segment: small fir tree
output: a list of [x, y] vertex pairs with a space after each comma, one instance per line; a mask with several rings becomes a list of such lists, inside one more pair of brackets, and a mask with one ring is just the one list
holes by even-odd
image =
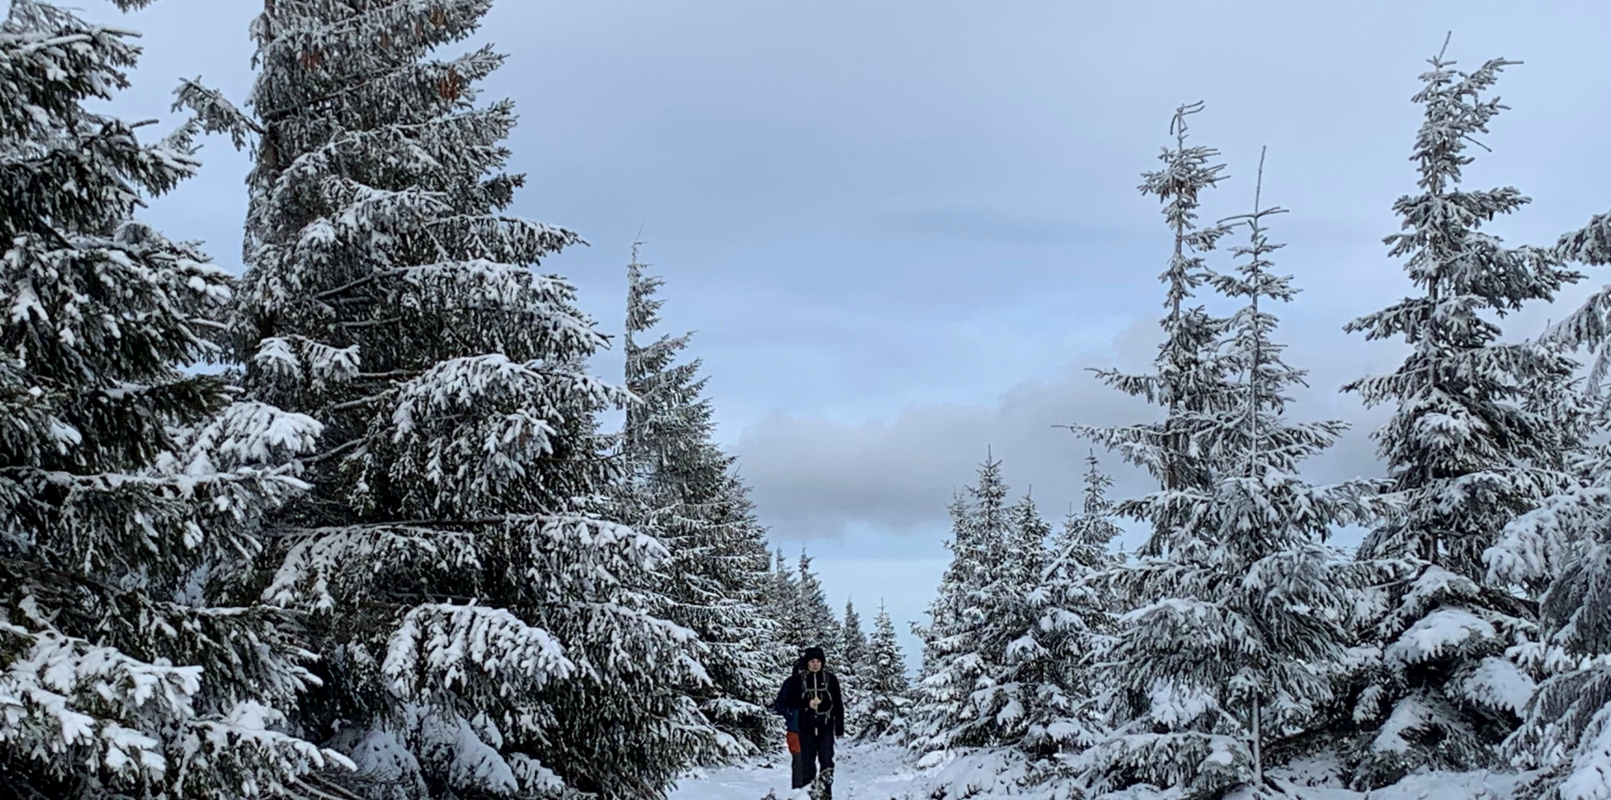
[[[954, 682], [955, 675], [953, 669], [965, 643], [957, 634], [963, 623], [965, 606], [972, 586], [977, 583], [980, 560], [974, 541], [968, 506], [963, 496], [958, 492], [948, 510], [951, 521], [951, 534], [946, 544], [952, 555], [929, 607], [930, 624], [925, 626], [912, 623], [911, 632], [922, 642], [921, 667], [917, 684], [913, 689], [913, 709], [953, 707], [961, 703], [966, 688]], [[947, 743], [938, 739], [944, 719], [939, 713], [919, 715], [914, 712], [906, 731], [906, 744], [918, 752], [931, 752], [945, 749]]]
[[834, 615], [819, 579], [811, 567], [812, 560], [803, 548], [798, 564], [798, 576], [799, 608], [803, 625], [802, 631], [803, 637], [798, 644], [800, 648], [819, 646], [826, 649], [837, 673], [843, 666], [840, 625]]
[[772, 617], [776, 620], [778, 637], [785, 650], [782, 666], [792, 665], [799, 656], [809, 637], [801, 604], [801, 593], [796, 569], [789, 566], [781, 547], [775, 553], [769, 592], [769, 606]]
[[837, 660], [840, 681], [849, 701], [846, 709], [848, 726], [854, 730], [849, 731], [853, 736], [864, 718], [865, 692], [869, 669], [869, 642], [861, 626], [861, 619], [851, 600], [847, 600], [841, 624], [841, 638]]
[[858, 737], [867, 740], [899, 739], [904, 736], [911, 704], [910, 689], [904, 656], [899, 645], [893, 623], [885, 607], [881, 601], [868, 646], [863, 693], [865, 697], [857, 717], [860, 721]]
[[852, 600], [847, 600], [842, 625], [841, 661], [849, 668], [853, 668], [856, 674], [863, 672], [868, 658], [868, 640], [861, 628], [860, 616], [856, 611]]
[[1103, 689], [1098, 677], [1102, 655], [1109, 646], [1118, 604], [1096, 579], [1119, 563], [1108, 548], [1121, 529], [1112, 521], [1113, 505], [1105, 496], [1113, 480], [1101, 472], [1094, 453], [1087, 458], [1083, 504], [1078, 515], [1071, 511], [1053, 542], [1052, 554], [1030, 596], [1038, 628], [1036, 637], [1046, 652], [1047, 666], [1023, 741], [1028, 752], [1043, 755], [1081, 750], [1098, 741], [1107, 728], [1101, 700]]
[[998, 743], [998, 723], [1004, 713], [1007, 724], [1017, 724], [1019, 707], [1011, 702], [1017, 689], [1001, 690], [990, 682], [999, 676], [1006, 643], [1001, 634], [1019, 620], [1015, 613], [1004, 626], [993, 616], [1007, 609], [1009, 563], [1016, 537], [1006, 496], [1008, 489], [1001, 477], [1000, 462], [990, 458], [980, 467], [978, 485], [967, 489], [970, 502], [953, 508], [954, 536], [950, 546], [954, 554], [932, 607], [933, 622], [925, 642], [925, 672], [917, 693], [911, 743], [917, 749], [928, 752]]
[[1065, 743], [1062, 724], [1073, 710], [1068, 688], [1068, 653], [1072, 632], [1057, 613], [1048, 614], [1049, 595], [1048, 550], [1051, 528], [1040, 515], [1031, 495], [1026, 494], [1010, 511], [1012, 529], [1005, 562], [988, 594], [995, 609], [990, 615], [994, 625], [983, 647], [996, 673], [989, 677], [990, 689], [976, 694], [976, 702], [984, 704], [980, 716], [994, 718], [996, 729], [991, 736], [992, 742], [1017, 747], [1034, 756], [1045, 757], [1059, 752]]

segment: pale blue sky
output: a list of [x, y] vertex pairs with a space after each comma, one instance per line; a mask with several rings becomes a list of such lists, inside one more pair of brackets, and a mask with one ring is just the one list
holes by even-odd
[[[1398, 349], [1342, 334], [1343, 322], [1398, 298], [1408, 284], [1379, 241], [1395, 229], [1390, 202], [1414, 188], [1408, 149], [1417, 124], [1416, 77], [1452, 28], [1451, 55], [1470, 67], [1493, 55], [1523, 60], [1499, 84], [1513, 111], [1500, 117], [1470, 180], [1517, 185], [1536, 202], [1495, 229], [1513, 241], [1543, 241], [1611, 207], [1611, 159], [1606, 156], [1611, 9], [1601, 3], [1363, 2], [799, 2], [500, 1], [482, 34], [511, 57], [485, 95], [513, 97], [523, 120], [512, 141], [515, 168], [530, 174], [516, 211], [578, 230], [590, 243], [546, 264], [577, 282], [584, 306], [610, 331], [620, 328], [627, 249], [641, 225], [648, 259], [666, 279], [668, 326], [699, 331], [693, 349], [707, 364], [724, 442], [738, 453], [775, 541], [793, 557], [807, 543], [836, 605], [853, 596], [868, 619], [882, 596], [901, 625], [920, 618], [944, 562], [945, 504], [991, 445], [1016, 489], [1029, 485], [1054, 517], [1075, 497], [1086, 446], [1053, 424], [1122, 421], [1147, 412], [1099, 387], [1084, 368], [1149, 360], [1162, 298], [1156, 279], [1170, 247], [1155, 202], [1137, 194], [1138, 172], [1151, 167], [1177, 103], [1206, 100], [1194, 140], [1223, 150], [1232, 179], [1206, 199], [1211, 218], [1247, 210], [1260, 146], [1269, 145], [1265, 198], [1293, 212], [1274, 221], [1279, 263], [1305, 291], [1284, 317], [1291, 362], [1315, 371], [1295, 413], [1357, 420], [1356, 431], [1313, 469], [1320, 479], [1376, 472], [1368, 430], [1378, 418], [1335, 389], [1353, 376], [1392, 368]], [[251, 80], [246, 26], [259, 3], [163, 0], [131, 19], [150, 51], [120, 111], [163, 118], [174, 80], [198, 75], [240, 98]], [[210, 141], [205, 174], [154, 205], [151, 215], [172, 235], [206, 239], [219, 262], [237, 266], [246, 158]], [[1507, 325], [1530, 334], [1562, 310], [1532, 309]], [[1125, 492], [1145, 491], [1146, 481], [1110, 461]], [[88, 0], [91, 15], [112, 17], [110, 4]], [[613, 352], [598, 362], [609, 375], [620, 366]]]

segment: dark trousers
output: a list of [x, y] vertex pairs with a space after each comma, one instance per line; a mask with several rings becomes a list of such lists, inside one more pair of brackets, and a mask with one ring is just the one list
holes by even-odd
[[827, 772], [833, 768], [835, 738], [832, 723], [828, 722], [819, 727], [812, 725], [803, 725], [800, 733], [801, 749], [799, 756], [800, 765], [796, 778], [799, 782], [794, 788], [808, 787], [817, 776], [819, 771]]

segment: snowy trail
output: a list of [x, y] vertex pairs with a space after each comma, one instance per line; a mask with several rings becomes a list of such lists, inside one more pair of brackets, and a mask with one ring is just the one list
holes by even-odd
[[[1514, 797], [1522, 777], [1512, 773], [1468, 772], [1439, 772], [1411, 775], [1399, 783], [1365, 794], [1337, 787], [1336, 764], [1326, 761], [1298, 763], [1275, 771], [1295, 800], [1487, 800]], [[851, 745], [843, 748], [837, 761], [834, 800], [925, 800], [940, 775], [925, 770], [922, 777], [909, 764], [905, 750], [889, 745]], [[768, 762], [696, 773], [682, 779], [667, 800], [761, 800], [774, 790], [778, 798], [790, 798], [787, 754], [781, 754]], [[951, 796], [967, 796], [976, 800], [1046, 798], [1054, 795], [1049, 786], [1027, 792], [1007, 791], [988, 780], [994, 770], [973, 771], [968, 766], [987, 766], [1000, 760], [981, 753], [979, 758], [965, 758], [939, 771], [967, 785], [950, 784]], [[1103, 796], [1109, 800], [1155, 800], [1168, 794], [1145, 788], [1137, 787]], [[1246, 788], [1231, 793], [1230, 800], [1250, 800]]]
[[[889, 800], [900, 797], [916, 776], [903, 760], [906, 752], [892, 745], [842, 745], [836, 756], [836, 777], [833, 794], [835, 800]], [[758, 766], [734, 767], [695, 773], [679, 781], [677, 788], [670, 793], [669, 800], [759, 800], [774, 789], [779, 798], [788, 797], [790, 778], [788, 755], [781, 751], [769, 761], [761, 761]]]

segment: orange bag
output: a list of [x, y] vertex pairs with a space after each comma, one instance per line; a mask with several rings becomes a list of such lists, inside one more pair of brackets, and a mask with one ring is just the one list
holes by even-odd
[[791, 754], [799, 754], [801, 750], [799, 735], [795, 732], [787, 732], [786, 737], [787, 745], [788, 749]]

